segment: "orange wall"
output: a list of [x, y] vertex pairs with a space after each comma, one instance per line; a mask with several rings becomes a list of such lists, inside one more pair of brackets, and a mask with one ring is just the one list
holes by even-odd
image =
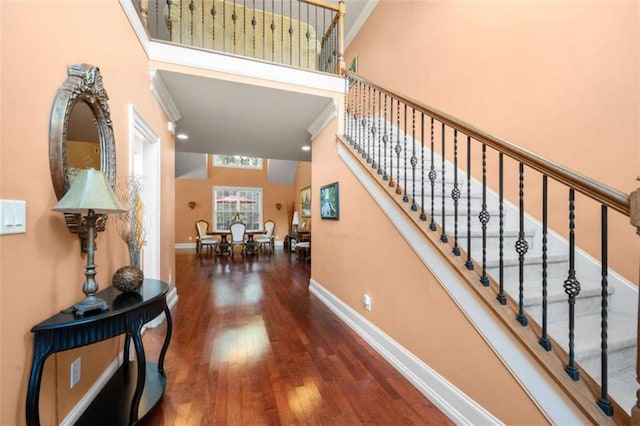
[[[640, 2], [632, 0], [575, 2], [563, 1], [445, 1], [399, 1], [381, 0], [349, 47], [346, 56], [347, 63], [357, 54], [359, 73], [372, 81], [423, 102], [619, 190], [628, 193], [637, 187], [636, 176], [640, 175]], [[635, 283], [637, 277], [640, 241], [624, 217], [612, 212], [610, 216], [610, 265]], [[599, 208], [577, 196], [577, 244], [599, 258], [599, 237], [591, 231], [599, 228]], [[567, 233], [567, 189], [551, 185], [550, 200], [559, 200], [550, 211], [551, 226], [563, 235]], [[540, 177], [526, 171], [535, 178], [526, 180], [525, 198], [528, 211], [539, 217]], [[496, 153], [489, 152], [489, 181], [496, 188]], [[507, 164], [509, 176], [505, 183], [514, 182], [516, 164]], [[512, 186], [506, 193], [512, 201], [518, 198]]]
[[[274, 235], [276, 240], [282, 240], [288, 231], [287, 210], [286, 206], [293, 201], [292, 194], [292, 185], [267, 183], [267, 168], [265, 163], [262, 170], [250, 170], [219, 167], [211, 167], [211, 159], [209, 155], [208, 162], [208, 180], [186, 179], [176, 179], [175, 211], [176, 217], [175, 229], [176, 243], [195, 243], [196, 236], [195, 221], [201, 219], [207, 220], [212, 227], [212, 204], [213, 186], [231, 186], [263, 188], [263, 220], [274, 220], [276, 224]], [[188, 205], [189, 201], [196, 201], [196, 207], [192, 210]], [[275, 207], [275, 203], [282, 203], [280, 211]]]
[[[150, 90], [147, 59], [120, 6], [117, 1], [87, 2], [52, 1], [48, 2], [0, 2], [2, 55], [1, 77], [2, 107], [0, 132], [0, 198], [27, 200], [27, 232], [23, 234], [0, 236], [0, 264], [1, 388], [0, 425], [24, 424], [27, 383], [32, 354], [32, 326], [81, 299], [85, 257], [80, 254], [78, 238], [67, 231], [62, 215], [51, 211], [56, 202], [49, 171], [48, 129], [53, 97], [66, 78], [68, 65], [83, 62], [99, 66], [108, 95], [116, 143], [118, 177], [125, 175], [128, 169], [129, 135], [128, 105], [133, 104], [161, 139], [162, 194], [161, 229], [161, 278], [168, 281], [174, 273], [174, 201], [174, 141], [166, 130], [166, 118]], [[46, 363], [41, 396], [41, 420], [43, 424], [59, 423], [116, 354], [122, 343], [117, 341], [78, 350], [82, 358], [82, 381], [71, 392], [68, 388], [69, 360], [74, 353], [51, 357]], [[109, 286], [112, 272], [129, 261], [126, 246], [117, 235], [111, 219], [106, 231], [98, 236], [96, 258], [98, 282], [102, 288]]]
[[[312, 203], [313, 229], [312, 278], [398, 342], [506, 424], [545, 424], [546, 420], [528, 396], [441, 286], [408, 245], [372, 199], [336, 154], [335, 122], [313, 141], [312, 185], [314, 201], [318, 196], [320, 187], [337, 180], [340, 186], [340, 220], [319, 220], [319, 203]], [[364, 292], [372, 296], [373, 308], [370, 312], [363, 309], [361, 302]]]

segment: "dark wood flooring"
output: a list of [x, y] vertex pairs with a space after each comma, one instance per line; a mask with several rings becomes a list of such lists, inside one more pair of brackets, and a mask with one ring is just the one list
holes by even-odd
[[[176, 257], [176, 273], [179, 301], [173, 312], [173, 336], [166, 359], [167, 388], [162, 401], [144, 421], [143, 425], [194, 425], [207, 424], [234, 425], [281, 424], [340, 424], [344, 425], [453, 424], [442, 413], [360, 338], [308, 291], [310, 265], [276, 248], [275, 254], [241, 260], [239, 254], [234, 261], [204, 257], [200, 260], [192, 252], [178, 251]], [[165, 330], [165, 324], [145, 334], [147, 360], [156, 360]]]

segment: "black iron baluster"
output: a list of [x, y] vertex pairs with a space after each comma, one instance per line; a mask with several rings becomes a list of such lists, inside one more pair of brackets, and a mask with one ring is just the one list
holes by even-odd
[[381, 167], [381, 153], [382, 155], [381, 148], [382, 137], [381, 130], [381, 119], [382, 97], [382, 92], [378, 90], [378, 105], [377, 124], [378, 146], [377, 153], [378, 151], [378, 159], [377, 164], [374, 159], [373, 169], [377, 169], [377, 175], [382, 174]]
[[384, 154], [383, 177], [383, 181], [387, 181], [389, 178], [387, 174], [387, 157], [389, 153], [389, 146], [388, 144], [389, 140], [389, 136], [387, 132], [387, 95], [385, 92], [384, 99], [384, 127], [383, 144]]
[[223, 42], [222, 51], [225, 52], [226, 50], [226, 4], [227, 0], [223, 0], [223, 9], [222, 30]]
[[255, 0], [252, 0], [252, 18], [251, 22], [252, 30], [252, 47], [253, 53], [252, 57], [256, 58], [256, 29], [257, 21], [255, 15]]
[[524, 312], [524, 259], [528, 249], [528, 244], [525, 238], [524, 229], [524, 164], [519, 162], [519, 237], [515, 244], [515, 249], [519, 256], [519, 309], [516, 318], [519, 323], [523, 326], [527, 326], [528, 322]]
[[538, 343], [547, 351], [551, 351], [551, 343], [548, 337], [547, 332], [548, 315], [547, 308], [548, 301], [547, 278], [548, 275], [547, 270], [547, 253], [548, 217], [548, 187], [547, 176], [543, 174], [542, 185], [542, 258], [542, 333]]
[[368, 86], [367, 103], [367, 115], [366, 119], [367, 119], [365, 128], [366, 142], [366, 150], [362, 152], [362, 157], [365, 158], [367, 163], [371, 163], [371, 133], [370, 128], [371, 106], [371, 86]]
[[310, 41], [309, 20], [309, 4], [307, 3], [306, 5], [307, 9], [306, 30], [307, 50], [307, 68], [310, 68], [310, 53], [309, 55], [310, 49]]
[[482, 144], [482, 208], [479, 214], [479, 220], [482, 226], [482, 274], [480, 281], [482, 285], [488, 287], [489, 285], [489, 281], [486, 270], [487, 253], [486, 244], [486, 234], [487, 224], [490, 219], [490, 215], [487, 209], [486, 198], [486, 159], [486, 144]]
[[302, 2], [298, 1], [298, 51], [298, 67], [301, 67], [301, 30], [302, 28], [301, 3]]
[[431, 231], [436, 231], [436, 225], [434, 220], [435, 216], [434, 202], [435, 190], [435, 182], [437, 175], [435, 170], [434, 157], [434, 119], [435, 118], [431, 117], [431, 121], [430, 148], [431, 153], [430, 154], [430, 170], [428, 176], [430, 181], [431, 187], [431, 218], [429, 227]]
[[601, 254], [602, 258], [601, 263], [601, 360], [601, 395], [597, 401], [597, 404], [606, 415], [613, 416], [613, 407], [608, 397], [608, 356], [607, 352], [608, 348], [607, 342], [608, 336], [608, 245], [608, 213], [606, 205], [601, 205]]
[[289, 4], [290, 8], [289, 19], [289, 31], [288, 29], [289, 37], [289, 48], [290, 46], [289, 53], [290, 51], [289, 65], [293, 65], [293, 56], [292, 58], [293, 52], [293, 33], [294, 31], [292, 25], [292, 1], [290, 0]]
[[343, 131], [343, 135], [349, 143], [350, 138], [348, 134], [349, 123], [348, 120], [348, 108], [349, 88], [350, 78], [348, 75], [345, 79], [344, 105]]
[[[205, 19], [204, 6], [204, 2], [201, 2], [201, 47], [205, 49]], [[157, 3], [156, 1], [156, 5], [157, 7]]]
[[234, 0], [233, 3], [233, 12], [231, 16], [232, 17], [233, 33], [233, 38], [232, 36], [233, 44], [233, 52], [235, 55], [236, 51], [236, 22], [237, 18], [236, 9], [236, 0]]
[[468, 270], [474, 270], [474, 265], [471, 259], [471, 137], [467, 135], [467, 257], [465, 265]]
[[275, 12], [274, 0], [272, 0], [271, 7], [272, 7], [271, 22], [270, 28], [272, 33], [271, 36], [272, 45], [271, 54], [272, 52], [271, 61], [275, 63], [274, 55], [275, 57], [275, 32], [276, 28], [275, 19], [276, 10]]
[[445, 231], [446, 227], [445, 194], [445, 156], [445, 142], [446, 128], [444, 122], [441, 125], [441, 175], [442, 189], [441, 193], [442, 203], [442, 222], [441, 227], [442, 231], [441, 233], [440, 240], [444, 243], [448, 243], [448, 238]]
[[189, 3], [188, 7], [190, 12], [190, 20], [189, 24], [190, 28], [190, 45], [192, 45], [193, 47], [194, 42], [193, 35], [194, 37], [193, 30], [193, 25], [194, 13], [195, 5], [193, 0], [191, 0]]
[[569, 191], [569, 267], [568, 276], [563, 285], [565, 292], [568, 296], [569, 310], [569, 362], [565, 369], [568, 375], [575, 381], [579, 380], [579, 371], [575, 364], [575, 344], [574, 340], [575, 316], [575, 299], [580, 291], [580, 284], [575, 275], [575, 191], [571, 188]]
[[184, 21], [183, 17], [183, 13], [182, 0], [179, 0], [179, 4], [180, 24], [180, 29], [179, 34], [180, 44], [183, 44], [183, 21]]
[[284, 1], [281, 1], [281, 22], [280, 26], [281, 40], [281, 44], [280, 42], [281, 50], [280, 48], [281, 54], [281, 64], [284, 64], [284, 12]]
[[210, 12], [212, 17], [212, 49], [214, 50], [216, 49], [215, 44], [215, 30], [216, 24], [215, 26], [216, 12], [215, 3], [212, 3], [212, 8]]
[[404, 183], [403, 187], [404, 191], [403, 202], [408, 202], [407, 187], [408, 189], [407, 180], [407, 106], [408, 105], [404, 104], [404, 126], [403, 130], [404, 134], [403, 136], [404, 166]]
[[[400, 100], [398, 100], [397, 110], [396, 133], [396, 144], [395, 148], [396, 158], [396, 174], [395, 191], [397, 195], [402, 193], [400, 186], [400, 155], [402, 151], [399, 132], [400, 132]], [[406, 162], [405, 165], [406, 168]]]
[[426, 221], [426, 217], [424, 204], [425, 176], [424, 148], [424, 139], [425, 135], [424, 128], [425, 123], [424, 117], [425, 115], [422, 111], [421, 116], [421, 205], [421, 209], [420, 218], [422, 221]]
[[507, 301], [504, 292], [504, 162], [503, 153], [499, 153], [499, 291], [497, 299], [501, 305], [506, 305]]
[[246, 0], [243, 0], [243, 20], [242, 24], [243, 30], [243, 35], [242, 39], [243, 43], [243, 56], [246, 56], [246, 9], [247, 11], [246, 4]]
[[389, 118], [389, 150], [387, 154], [389, 157], [389, 186], [392, 187], [394, 186], [393, 177], [393, 152], [394, 148], [393, 141], [393, 124], [394, 110], [393, 108], [394, 104], [394, 100], [391, 96], [390, 114]]
[[[415, 188], [416, 172], [417, 160], [416, 154], [415, 135], [415, 108], [412, 108], [412, 155], [410, 160], [412, 168], [412, 200], [411, 211], [417, 211], [416, 199]], [[406, 180], [406, 174], [405, 177]], [[406, 196], [406, 190], [405, 193]]]
[[366, 117], [365, 119], [366, 111], [366, 88], [363, 87], [362, 96], [362, 103], [361, 126], [361, 131], [359, 147], [358, 151], [364, 158], [366, 147]]
[[262, 1], [263, 4], [262, 7], [263, 14], [262, 12], [262, 60], [266, 59], [266, 45], [265, 30], [266, 32], [265, 22], [266, 12], [265, 14], [266, 9], [265, 4], [265, 0]]
[[458, 203], [461, 195], [460, 191], [458, 187], [458, 158], [457, 129], [454, 129], [454, 186], [451, 193], [451, 196], [454, 202], [454, 246], [452, 250], [455, 256], [460, 256], [461, 253], [458, 244]]
[[[171, 37], [172, 34], [172, 22], [171, 18], [172, 6], [173, 1], [171, 0], [166, 0], [167, 6], [167, 17], [168, 15], [167, 24], [167, 28]], [[156, 28], [160, 28], [157, 25]]]

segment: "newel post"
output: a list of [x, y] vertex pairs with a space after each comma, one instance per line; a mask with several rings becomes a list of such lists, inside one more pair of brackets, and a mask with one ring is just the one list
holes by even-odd
[[344, 60], [345, 49], [345, 45], [344, 40], [345, 36], [344, 31], [345, 5], [344, 0], [339, 0], [338, 7], [339, 7], [338, 14], [338, 62], [337, 60], [338, 71], [337, 69], [339, 75], [343, 75], [346, 69], [345, 58]]
[[[633, 226], [636, 227], [636, 231], [640, 236], [640, 187], [630, 194], [630, 221]], [[640, 426], [640, 387], [636, 392], [636, 402], [631, 411], [631, 424]], [[636, 368], [636, 381], [640, 380], [640, 346], [637, 351]], [[640, 342], [640, 309], [638, 315], [638, 329], [637, 342]], [[640, 307], [640, 290], [639, 292], [639, 309]], [[640, 181], [640, 177], [636, 180]]]

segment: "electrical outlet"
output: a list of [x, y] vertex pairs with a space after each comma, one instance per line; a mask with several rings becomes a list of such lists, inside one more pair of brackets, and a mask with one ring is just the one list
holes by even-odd
[[79, 357], [71, 363], [70, 368], [70, 388], [72, 388], [80, 381], [81, 377], [81, 357]]
[[192, 236], [189, 236], [189, 241], [192, 241]]

